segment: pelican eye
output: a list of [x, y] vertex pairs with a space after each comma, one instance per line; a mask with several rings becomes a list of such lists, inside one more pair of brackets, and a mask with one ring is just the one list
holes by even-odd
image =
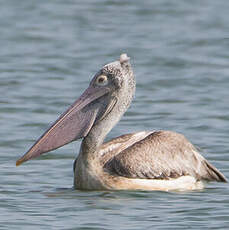
[[97, 77], [96, 82], [96, 84], [100, 86], [104, 86], [108, 84], [108, 79], [106, 75], [99, 75], [101, 76]]

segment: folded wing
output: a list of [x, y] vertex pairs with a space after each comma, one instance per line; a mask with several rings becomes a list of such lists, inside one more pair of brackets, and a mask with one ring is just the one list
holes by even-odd
[[104, 170], [108, 171], [109, 173], [129, 178], [156, 179], [164, 179], [177, 178], [181, 176], [188, 175], [195, 177], [197, 180], [218, 181], [227, 182], [226, 178], [218, 170], [199, 154], [195, 147], [182, 135], [174, 132], [166, 131], [157, 131], [151, 133], [144, 138], [136, 142], [124, 149], [124, 150], [113, 156], [104, 164]]

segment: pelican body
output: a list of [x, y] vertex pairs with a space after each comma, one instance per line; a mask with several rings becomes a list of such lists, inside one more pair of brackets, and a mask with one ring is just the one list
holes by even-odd
[[70, 142], [83, 138], [78, 156], [74, 163], [74, 187], [78, 189], [93, 190], [159, 190], [163, 191], [176, 190], [187, 190], [202, 189], [205, 181], [214, 181], [225, 182], [227, 181], [223, 174], [207, 161], [183, 135], [169, 131], [146, 131], [123, 135], [104, 143], [105, 137], [120, 119], [130, 105], [135, 92], [135, 79], [129, 59], [126, 54], [122, 54], [119, 60], [105, 65], [94, 77], [85, 91], [56, 121], [16, 163], [18, 165], [42, 154], [58, 148]]

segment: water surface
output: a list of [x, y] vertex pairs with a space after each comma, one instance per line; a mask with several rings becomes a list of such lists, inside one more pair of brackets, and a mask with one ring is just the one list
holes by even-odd
[[181, 1], [164, 0], [160, 1], [97, 1], [89, 0], [81, 1], [66, 0], [42, 1], [26, 0], [9, 0], [1, 4], [0, 13], [0, 26], [1, 30], [0, 43], [1, 50], [0, 55], [0, 152], [1, 156], [0, 167], [0, 229], [115, 229], [227, 229], [229, 224], [228, 212], [229, 208], [229, 184], [211, 183], [202, 191], [181, 193], [125, 191], [119, 192], [94, 191], [89, 192], [72, 189], [73, 179], [72, 164], [79, 151], [80, 142], [75, 142], [16, 168], [15, 163], [16, 159], [23, 154], [68, 105], [72, 103], [85, 89], [93, 75], [106, 63], [113, 61], [119, 57], [120, 53], [126, 52], [131, 58], [137, 80], [137, 89], [136, 96], [131, 107], [120, 122], [107, 137], [109, 138], [129, 132], [156, 129], [165, 129], [181, 132], [202, 150], [203, 155], [229, 178], [229, 146], [228, 142], [229, 116], [228, 90], [229, 82], [229, 54], [228, 17], [229, 2], [225, 0]]

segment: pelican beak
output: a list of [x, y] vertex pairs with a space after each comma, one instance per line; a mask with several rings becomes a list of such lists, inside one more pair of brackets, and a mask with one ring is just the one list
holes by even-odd
[[80, 97], [80, 98], [73, 103], [54, 123], [35, 143], [21, 158], [17, 160], [16, 165], [18, 166], [23, 163], [31, 159], [39, 156], [44, 153], [51, 151], [69, 143], [75, 140], [85, 137], [88, 133], [92, 127], [98, 116], [104, 115], [101, 112], [101, 105], [104, 106], [104, 103], [99, 103], [99, 99], [110, 92], [109, 88], [103, 87], [97, 87], [89, 86], [89, 87]]

